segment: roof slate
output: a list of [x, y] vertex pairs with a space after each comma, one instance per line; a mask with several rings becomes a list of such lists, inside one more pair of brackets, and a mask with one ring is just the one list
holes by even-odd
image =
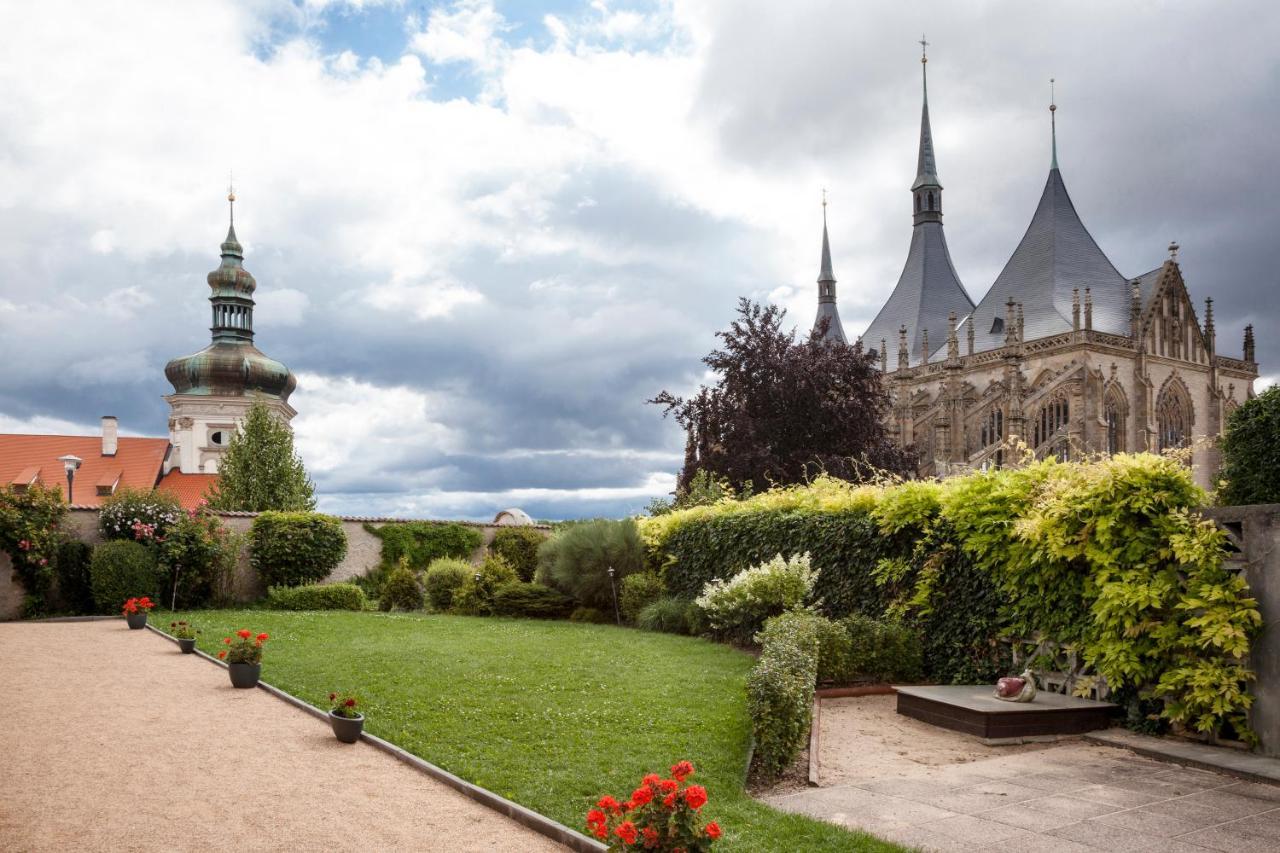
[[1128, 334], [1130, 297], [1127, 282], [1094, 241], [1081, 220], [1067, 192], [1060, 170], [1052, 167], [1031, 223], [1000, 275], [972, 313], [976, 352], [1004, 346], [1004, 331], [993, 332], [993, 321], [1004, 316], [1009, 298], [1023, 305], [1024, 327], [1023, 340], [1032, 340], [1072, 330], [1072, 291], [1077, 288], [1083, 305], [1086, 287], [1091, 289], [1093, 330], [1120, 335]]

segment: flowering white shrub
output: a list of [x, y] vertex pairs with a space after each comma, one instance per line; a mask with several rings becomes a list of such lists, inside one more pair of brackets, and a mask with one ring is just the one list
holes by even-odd
[[163, 541], [170, 527], [187, 515], [174, 495], [163, 492], [147, 490], [121, 489], [102, 503], [99, 515], [99, 528], [106, 539], [128, 539], [142, 542]]
[[706, 584], [696, 603], [704, 611], [709, 625], [714, 632], [742, 642], [750, 641], [768, 618], [804, 607], [812, 593], [819, 571], [811, 567], [809, 553], [785, 558], [780, 554], [765, 563], [746, 569], [727, 581], [716, 579]]

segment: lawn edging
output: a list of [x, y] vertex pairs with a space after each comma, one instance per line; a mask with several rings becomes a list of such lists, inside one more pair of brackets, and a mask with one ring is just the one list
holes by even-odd
[[[548, 817], [474, 784], [415, 755], [390, 742], [362, 731], [360, 739], [490, 809], [500, 813], [528, 828], [579, 853], [605, 853], [607, 846]], [[328, 713], [276, 687], [260, 680], [257, 687], [285, 702], [324, 721], [328, 721]], [[225, 669], [226, 663], [196, 648], [194, 654]], [[150, 623], [146, 628], [176, 645], [178, 640]]]

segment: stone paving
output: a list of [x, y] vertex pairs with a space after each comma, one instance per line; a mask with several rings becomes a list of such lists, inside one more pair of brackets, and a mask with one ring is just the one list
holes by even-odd
[[896, 772], [768, 798], [777, 807], [868, 831], [880, 837], [925, 850], [1112, 851], [1280, 851], [1280, 788], [1146, 758], [1125, 750], [1072, 740], [1029, 751], [1012, 751], [961, 763], [904, 766]]

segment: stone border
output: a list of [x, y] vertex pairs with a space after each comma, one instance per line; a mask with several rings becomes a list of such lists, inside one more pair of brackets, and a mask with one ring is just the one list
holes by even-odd
[[[371, 746], [384, 752], [488, 808], [496, 811], [530, 829], [579, 853], [605, 853], [607, 846], [550, 818], [467, 781], [389, 742], [363, 731], [360, 738]], [[260, 680], [256, 686], [277, 698], [319, 719], [329, 721], [327, 713], [276, 687]], [[194, 654], [225, 669], [226, 663], [196, 648]], [[176, 645], [177, 639], [148, 623], [146, 628]], [[116, 617], [87, 617], [92, 618], [120, 618]], [[71, 617], [79, 620], [85, 617]]]
[[1083, 738], [1088, 742], [1127, 749], [1137, 754], [1155, 759], [1221, 773], [1248, 781], [1272, 785], [1280, 785], [1280, 760], [1255, 753], [1204, 744], [1188, 743], [1113, 728], [1084, 734]]

